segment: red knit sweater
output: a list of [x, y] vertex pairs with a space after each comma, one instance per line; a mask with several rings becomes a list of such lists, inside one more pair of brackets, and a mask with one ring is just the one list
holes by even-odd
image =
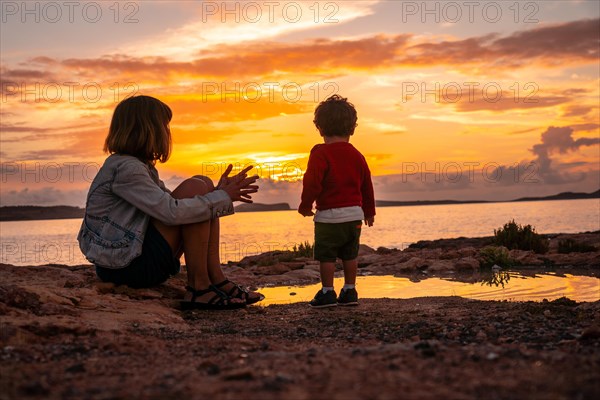
[[328, 144], [317, 144], [311, 151], [306, 172], [303, 179], [303, 189], [299, 209], [300, 213], [312, 210], [312, 205], [315, 200], [317, 210], [355, 206], [361, 206], [366, 219], [375, 216], [375, 201], [370, 171], [363, 155], [351, 144], [347, 142], [337, 142]]

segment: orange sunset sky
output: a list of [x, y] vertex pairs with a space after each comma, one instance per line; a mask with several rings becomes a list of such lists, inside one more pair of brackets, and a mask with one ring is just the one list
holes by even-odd
[[254, 164], [262, 178], [256, 200], [264, 203], [287, 202], [296, 207], [310, 148], [322, 140], [312, 124], [314, 106], [335, 92], [349, 98], [358, 109], [359, 125], [351, 141], [366, 157], [373, 174], [377, 200], [483, 199], [488, 200], [547, 195], [565, 191], [594, 191], [600, 188], [599, 84], [600, 3], [593, 1], [541, 1], [421, 2], [364, 0], [360, 1], [201, 2], [193, 1], [1, 2], [1, 120], [2, 204], [83, 205], [90, 181], [105, 158], [102, 147], [114, 107], [122, 98], [133, 93], [156, 96], [173, 108], [172, 132], [175, 146], [170, 160], [158, 166], [162, 178], [172, 189], [187, 176], [205, 173], [216, 179], [226, 163]]

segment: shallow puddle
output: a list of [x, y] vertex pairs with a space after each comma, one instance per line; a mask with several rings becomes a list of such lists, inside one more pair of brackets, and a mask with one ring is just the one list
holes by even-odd
[[[428, 278], [418, 282], [414, 282], [406, 278], [390, 276], [358, 276], [357, 281], [357, 289], [360, 298], [390, 298], [399, 299], [434, 296], [457, 296], [474, 299], [487, 300], [532, 301], [553, 300], [564, 296], [576, 301], [600, 301], [600, 279], [595, 277], [548, 274], [537, 274], [533, 276], [524, 276], [520, 274], [511, 272], [502, 272], [482, 282], [470, 283], [455, 281], [445, 278]], [[265, 287], [258, 290], [267, 297], [260, 305], [281, 304], [310, 301], [321, 286], [319, 282], [318, 284], [302, 286]], [[335, 278], [335, 286], [337, 294], [343, 285], [343, 278]]]

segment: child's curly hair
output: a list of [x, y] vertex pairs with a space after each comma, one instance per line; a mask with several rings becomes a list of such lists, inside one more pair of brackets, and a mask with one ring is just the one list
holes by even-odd
[[357, 124], [357, 113], [353, 104], [347, 101], [347, 99], [335, 94], [319, 104], [315, 110], [313, 122], [323, 136], [337, 136], [344, 137], [353, 135]]

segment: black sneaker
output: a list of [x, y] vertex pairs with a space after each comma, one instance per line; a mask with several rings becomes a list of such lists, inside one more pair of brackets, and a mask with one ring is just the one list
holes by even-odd
[[314, 308], [321, 308], [332, 307], [337, 306], [337, 302], [336, 295], [335, 291], [331, 290], [324, 294], [322, 290], [319, 290], [315, 296], [313, 300], [310, 301], [309, 305]]
[[344, 306], [357, 306], [358, 304], [358, 295], [356, 289], [352, 288], [353, 289], [342, 289], [340, 293], [339, 297], [337, 300], [338, 304]]

